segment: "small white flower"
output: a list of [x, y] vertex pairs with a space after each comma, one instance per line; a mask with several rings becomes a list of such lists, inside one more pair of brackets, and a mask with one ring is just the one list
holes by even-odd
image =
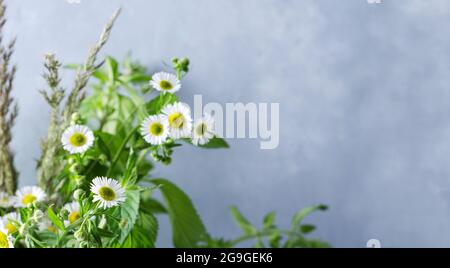
[[203, 145], [209, 142], [209, 140], [213, 138], [215, 135], [214, 128], [215, 128], [214, 124], [214, 120], [213, 117], [208, 114], [205, 114], [204, 117], [196, 121], [193, 128], [192, 137], [192, 143], [195, 145]]
[[106, 209], [117, 205], [125, 201], [126, 197], [125, 196], [125, 190], [121, 186], [118, 181], [110, 178], [102, 177], [97, 177], [92, 180], [91, 186], [91, 192], [94, 193], [93, 200], [94, 202], [98, 201], [100, 202], [100, 206]]
[[80, 218], [80, 207], [78, 202], [72, 202], [65, 205], [64, 204], [64, 209], [65, 209], [69, 212], [67, 221], [65, 221], [65, 225], [68, 226], [68, 225], [73, 223]]
[[166, 115], [168, 120], [169, 126], [169, 134], [172, 138], [177, 139], [182, 138], [189, 137], [192, 129], [192, 122], [191, 113], [190, 109], [188, 105], [180, 102], [175, 102], [177, 103], [166, 105], [162, 110], [162, 114]]
[[12, 197], [8, 194], [4, 192], [0, 192], [0, 207], [5, 208], [11, 207], [13, 204], [13, 197]]
[[0, 225], [0, 248], [13, 248], [13, 238], [9, 233], [8, 235], [8, 231], [1, 223]]
[[36, 202], [40, 202], [45, 200], [46, 196], [45, 192], [39, 187], [35, 186], [26, 186], [16, 191], [15, 202], [15, 206], [18, 207], [25, 207], [30, 204]]
[[72, 125], [63, 132], [61, 140], [64, 149], [72, 154], [83, 153], [89, 149], [93, 145], [94, 141], [94, 135], [92, 131], [88, 127], [81, 125]]
[[18, 213], [14, 212], [10, 212], [12, 213], [5, 214], [2, 218], [1, 216], [1, 222], [0, 224], [3, 224], [4, 228], [7, 230], [8, 234], [16, 233], [14, 232], [18, 231], [18, 229], [17, 225], [23, 224], [22, 223], [21, 219]]
[[180, 80], [178, 79], [176, 75], [170, 73], [162, 72], [157, 72], [159, 73], [155, 73], [152, 77], [152, 80], [150, 81], [150, 85], [154, 88], [159, 91], [165, 92], [174, 93], [179, 90], [180, 90], [181, 86]]
[[40, 231], [46, 231], [57, 234], [55, 233], [59, 232], [53, 224], [51, 220], [46, 216], [46, 217], [41, 218], [41, 219], [38, 223], [38, 227]]
[[159, 145], [164, 143], [167, 138], [169, 134], [169, 127], [167, 117], [162, 115], [153, 115], [148, 117], [142, 122], [141, 127], [141, 133], [145, 140], [147, 142], [153, 145]]

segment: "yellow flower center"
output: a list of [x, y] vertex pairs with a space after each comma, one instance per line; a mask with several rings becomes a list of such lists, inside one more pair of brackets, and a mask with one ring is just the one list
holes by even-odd
[[6, 227], [6, 228], [8, 232], [8, 234], [11, 234], [16, 232], [17, 231], [17, 227], [13, 224], [14, 223], [8, 222], [5, 227]]
[[164, 127], [161, 123], [157, 122], [155, 122], [151, 124], [149, 129], [151, 134], [154, 136], [158, 136], [162, 135], [164, 131]]
[[0, 231], [0, 248], [9, 248], [9, 243], [7, 234], [4, 233]]
[[52, 225], [51, 225], [47, 227], [47, 230], [52, 233], [57, 234], [57, 229]]
[[176, 113], [170, 114], [169, 118], [168, 118], [170, 126], [173, 128], [182, 128], [184, 123], [184, 117], [181, 113], [177, 112]]
[[115, 194], [114, 190], [106, 186], [104, 186], [99, 189], [99, 194], [101, 198], [107, 201], [112, 201], [116, 198], [116, 194]]
[[71, 213], [70, 213], [68, 217], [69, 221], [72, 224], [73, 223], [80, 218], [80, 213], [76, 211]]
[[87, 140], [84, 134], [80, 133], [74, 133], [70, 138], [70, 143], [74, 146], [79, 147], [85, 145]]
[[25, 205], [27, 205], [34, 202], [35, 200], [36, 202], [37, 197], [35, 195], [31, 194], [27, 194], [23, 197], [22, 202], [22, 204]]
[[165, 80], [161, 80], [160, 83], [160, 87], [164, 90], [171, 90], [173, 87], [172, 83], [169, 83], [171, 82]]
[[207, 128], [206, 124], [202, 123], [198, 125], [196, 129], [196, 131], [197, 135], [201, 136], [204, 135], [205, 131], [206, 133]]

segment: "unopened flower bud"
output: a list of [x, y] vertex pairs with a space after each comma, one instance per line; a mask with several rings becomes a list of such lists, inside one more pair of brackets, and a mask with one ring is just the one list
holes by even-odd
[[37, 222], [41, 220], [44, 216], [44, 213], [40, 210], [35, 210], [33, 214], [33, 220]]
[[107, 221], [106, 217], [103, 215], [102, 216], [102, 217], [98, 225], [98, 228], [103, 229], [106, 227]]
[[73, 113], [71, 116], [71, 124], [73, 125], [78, 124], [81, 120], [81, 116], [77, 113]]
[[167, 165], [171, 164], [171, 160], [172, 161], [170, 157], [166, 157], [162, 159], [162, 163], [166, 165]]
[[188, 58], [184, 58], [182, 59], [181, 60], [181, 64], [185, 66], [188, 66], [190, 62]]
[[81, 228], [79, 229], [78, 230], [74, 232], [74, 236], [76, 240], [77, 239], [79, 241], [83, 241], [84, 239], [84, 233], [82, 229]]
[[84, 197], [84, 191], [81, 189], [77, 189], [73, 194], [73, 196], [74, 200], [78, 201]]

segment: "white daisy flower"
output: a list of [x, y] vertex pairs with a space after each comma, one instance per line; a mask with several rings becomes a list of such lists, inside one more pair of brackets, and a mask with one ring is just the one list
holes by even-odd
[[0, 192], [0, 207], [5, 208], [11, 207], [13, 204], [13, 198], [8, 194], [4, 192]]
[[165, 142], [169, 134], [169, 127], [167, 117], [162, 115], [153, 115], [148, 117], [142, 122], [141, 127], [141, 133], [145, 140], [147, 142], [153, 145], [159, 145]]
[[176, 75], [170, 73], [162, 72], [157, 72], [159, 73], [155, 73], [152, 77], [152, 80], [150, 81], [150, 85], [154, 88], [159, 91], [165, 92], [174, 93], [179, 90], [180, 90], [181, 86], [180, 80], [178, 79]]
[[1, 224], [0, 225], [0, 248], [13, 248], [13, 238], [12, 236], [8, 234], [8, 230]]
[[8, 234], [10, 234], [14, 233], [18, 230], [17, 225], [18, 224], [22, 224], [22, 222], [19, 214], [15, 212], [11, 212], [11, 213], [6, 214], [2, 217], [1, 218], [1, 222], [6, 230], [7, 230]]
[[188, 105], [180, 102], [175, 102], [177, 103], [166, 105], [162, 110], [162, 114], [166, 115], [168, 120], [169, 126], [169, 134], [171, 138], [177, 139], [182, 138], [189, 137], [192, 129], [192, 122], [191, 113], [190, 109]]
[[99, 201], [101, 207], [105, 208], [110, 208], [119, 204], [125, 201], [126, 197], [125, 196], [125, 190], [121, 186], [118, 181], [110, 178], [102, 177], [97, 177], [92, 180], [91, 186], [91, 192], [94, 193], [93, 200], [94, 202]]
[[192, 143], [195, 145], [203, 145], [209, 142], [209, 140], [213, 138], [215, 136], [214, 125], [214, 121], [213, 117], [208, 114], [205, 114], [204, 117], [196, 121], [193, 128], [192, 137]]
[[36, 202], [40, 202], [45, 200], [46, 196], [45, 192], [39, 187], [35, 186], [26, 186], [16, 191], [15, 202], [15, 206], [18, 207], [25, 207], [30, 204]]
[[38, 223], [38, 227], [40, 231], [47, 231], [52, 233], [57, 234], [58, 230], [56, 228], [53, 224], [51, 220], [47, 217], [43, 217]]
[[67, 221], [65, 221], [65, 225], [67, 226], [73, 223], [80, 218], [80, 208], [79, 203], [74, 201], [65, 205], [64, 204], [64, 209], [65, 209], [69, 212]]
[[93, 145], [94, 141], [94, 135], [92, 131], [88, 127], [81, 125], [72, 125], [63, 132], [61, 140], [64, 149], [72, 154], [83, 153], [89, 149]]

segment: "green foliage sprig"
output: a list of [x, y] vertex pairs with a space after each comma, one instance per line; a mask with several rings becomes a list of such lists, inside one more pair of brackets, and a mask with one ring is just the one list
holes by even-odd
[[2, 0], [0, 0], [0, 191], [5, 191], [11, 194], [15, 191], [17, 184], [17, 180], [18, 172], [17, 172], [13, 162], [13, 155], [10, 149], [11, 135], [11, 131], [18, 113], [18, 107], [11, 95], [13, 88], [13, 82], [16, 71], [16, 66], [11, 64], [11, 57], [14, 51], [15, 39], [6, 44], [3, 44], [3, 31], [6, 20], [5, 16], [6, 8]]
[[[114, 23], [120, 11], [119, 9], [106, 25], [97, 44], [91, 49], [84, 64], [67, 66], [76, 70], [75, 83], [64, 102], [66, 91], [61, 85], [60, 73], [61, 64], [54, 54], [45, 55], [43, 76], [48, 86], [48, 91], [40, 91], [52, 109], [47, 137], [42, 142], [42, 156], [38, 164], [39, 187], [33, 186], [22, 187], [12, 196], [14, 187], [1, 184], [10, 180], [0, 173], [0, 248], [5, 247], [49, 248], [70, 247], [95, 248], [105, 247], [116, 248], [155, 247], [159, 227], [158, 222], [159, 215], [167, 215], [170, 219], [174, 247], [234, 247], [245, 241], [254, 240], [256, 247], [324, 247], [329, 245], [323, 242], [305, 237], [316, 228], [303, 223], [303, 219], [312, 212], [327, 209], [323, 205], [308, 207], [300, 211], [293, 217], [291, 230], [279, 229], [275, 224], [275, 213], [266, 214], [262, 228], [254, 227], [234, 206], [230, 211], [244, 234], [233, 240], [217, 239], [210, 235], [187, 194], [168, 179], [152, 177], [152, 170], [155, 164], [169, 165], [176, 148], [186, 144], [209, 149], [229, 148], [227, 142], [213, 133], [213, 118], [206, 116], [192, 125], [190, 110], [181, 103], [176, 93], [181, 87], [181, 81], [188, 74], [190, 62], [187, 58], [172, 58], [172, 73], [161, 72], [151, 75], [144, 66], [128, 57], [122, 64], [112, 57], [107, 57], [103, 62], [97, 63], [98, 53], [107, 41]], [[12, 83], [16, 67], [9, 67], [13, 43], [5, 48], [0, 48], [1, 63], [0, 68], [0, 132], [0, 149], [6, 149], [6, 153], [0, 150], [0, 167], [6, 167], [3, 161], [12, 164], [12, 158], [4, 160], [4, 155], [11, 156], [8, 145], [11, 138], [10, 130], [16, 115], [16, 110], [10, 111]], [[0, 0], [0, 27], [4, 24], [4, 8]], [[90, 77], [94, 79], [87, 90]], [[1, 187], [5, 187], [9, 194], [3, 192]]]

